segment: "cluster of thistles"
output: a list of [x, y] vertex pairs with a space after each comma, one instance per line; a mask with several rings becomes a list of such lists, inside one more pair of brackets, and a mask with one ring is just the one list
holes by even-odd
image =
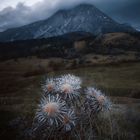
[[37, 127], [43, 126], [41, 125], [46, 126], [46, 128], [50, 129], [50, 128], [63, 130], [65, 132], [70, 131], [78, 125], [80, 118], [82, 115], [87, 113], [92, 115], [93, 116], [99, 112], [104, 111], [106, 111], [110, 109], [110, 103], [106, 96], [101, 93], [101, 91], [91, 87], [86, 89], [82, 88], [81, 84], [82, 82], [80, 78], [76, 76], [68, 74], [69, 75], [63, 75], [59, 77], [47, 79], [43, 85], [42, 87], [43, 91], [43, 96], [36, 112], [35, 121], [36, 119], [38, 124]]

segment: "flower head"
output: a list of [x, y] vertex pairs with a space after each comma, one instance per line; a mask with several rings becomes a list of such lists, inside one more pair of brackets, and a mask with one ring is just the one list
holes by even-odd
[[55, 125], [53, 126], [57, 126], [61, 123], [62, 123], [64, 115], [66, 114], [67, 110], [65, 102], [57, 95], [55, 96], [48, 95], [48, 97], [43, 97], [41, 100], [41, 102], [37, 111], [36, 116], [37, 119], [40, 124], [42, 124], [46, 123], [46, 125], [50, 126]]
[[79, 96], [80, 92], [79, 91], [81, 88], [81, 80], [80, 78], [73, 75], [67, 74], [69, 75], [64, 75], [57, 79], [57, 91], [63, 94], [60, 94], [66, 99], [73, 99]]
[[110, 103], [109, 99], [106, 99], [108, 98], [104, 95], [103, 95], [101, 91], [94, 88], [87, 88], [86, 93], [86, 104], [90, 109], [90, 110], [94, 112], [98, 112], [102, 110], [109, 110], [110, 108]]
[[55, 90], [55, 79], [51, 78], [49, 80], [48, 78], [45, 82], [45, 84], [43, 84], [42, 88], [45, 93], [48, 93], [56, 91]]
[[64, 131], [67, 131], [65, 132], [70, 131], [74, 128], [72, 127], [75, 127], [75, 125], [76, 119], [77, 119], [75, 114], [73, 110], [69, 110], [65, 116], [64, 115], [63, 122], [63, 127]]
[[55, 116], [55, 114], [59, 111], [59, 107], [58, 103], [54, 102], [49, 102], [51, 103], [46, 104], [43, 109], [44, 112], [48, 113], [48, 116]]

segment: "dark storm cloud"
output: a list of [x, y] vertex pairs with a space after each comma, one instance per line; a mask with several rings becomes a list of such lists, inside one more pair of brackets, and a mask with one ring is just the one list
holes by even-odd
[[[26, 6], [25, 6], [21, 3], [19, 3], [16, 7], [15, 9], [11, 7], [8, 7], [1, 11], [0, 14], [0, 28], [1, 30], [6, 29], [10, 27], [15, 27], [23, 24], [27, 24], [26, 23], [28, 19], [28, 16], [25, 16], [30, 12], [30, 8]], [[29, 20], [32, 20], [32, 16], [31, 19]]]
[[18, 3], [16, 7], [15, 8], [9, 7], [7, 7], [1, 11], [0, 12], [0, 31], [13, 27], [15, 27], [23, 25], [39, 20], [44, 19], [50, 16], [59, 9], [66, 8], [68, 8], [84, 2], [93, 4], [101, 10], [110, 16], [114, 19], [122, 23], [128, 23], [137, 28], [140, 28], [140, 15], [139, 17], [140, 11], [140, 0], [44, 0], [42, 1], [37, 3], [30, 7], [22, 3]]
[[128, 23], [135, 27], [135, 28], [140, 29], [140, 0], [115, 0], [117, 1], [111, 0], [113, 1], [109, 0], [108, 1], [108, 5], [105, 5], [105, 2], [104, 5], [102, 5], [98, 4], [98, 7], [103, 11], [116, 20], [121, 23]]

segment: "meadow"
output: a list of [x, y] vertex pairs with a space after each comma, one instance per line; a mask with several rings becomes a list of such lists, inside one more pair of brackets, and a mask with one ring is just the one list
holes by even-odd
[[[83, 82], [83, 86], [93, 86], [99, 89], [108, 96], [111, 100], [113, 105], [112, 110], [109, 115], [110, 119], [105, 116], [109, 114], [100, 115], [97, 121], [97, 134], [95, 139], [100, 140], [104, 139], [109, 140], [113, 139], [120, 140], [126, 139], [128, 140], [139, 139], [140, 109], [140, 63], [122, 63], [117, 65], [113, 65], [95, 66], [76, 69], [70, 70], [61, 70], [53, 71], [47, 68], [47, 62], [43, 61], [42, 64], [46, 66], [46, 70], [41, 70], [39, 65], [40, 61], [33, 63], [26, 62], [19, 65], [18, 62], [12, 63], [10, 61], [6, 62], [0, 63], [0, 126], [0, 138], [5, 140], [12, 139], [29, 139], [30, 131], [37, 106], [39, 102], [41, 95], [41, 85], [46, 77], [52, 77], [68, 73], [73, 74], [80, 77]], [[89, 129], [84, 132], [84, 138], [82, 137], [80, 139], [93, 139], [89, 126]]]

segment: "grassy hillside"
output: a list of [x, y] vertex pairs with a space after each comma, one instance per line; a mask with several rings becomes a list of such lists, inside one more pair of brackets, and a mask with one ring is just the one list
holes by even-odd
[[100, 55], [106, 55], [112, 57], [112, 56], [129, 55], [130, 52], [134, 54], [136, 58], [134, 59], [139, 59], [140, 55], [140, 38], [138, 33], [138, 35], [134, 35], [126, 33], [110, 33], [103, 35], [95, 36], [97, 37], [90, 35], [92, 34], [82, 33], [80, 36], [80, 33], [70, 33], [72, 34], [68, 34], [61, 36], [45, 39], [30, 40], [22, 41], [9, 42], [5, 43], [0, 43], [0, 60], [7, 60], [12, 58], [16, 59], [19, 58], [24, 58], [28, 57], [35, 56], [39, 58], [45, 58], [56, 57], [68, 59], [72, 59], [76, 58], [79, 59], [84, 56], [89, 54]]
[[[140, 38], [139, 34], [117, 33], [112, 33], [94, 37], [88, 34], [88, 36], [80, 36], [73, 33], [71, 34], [54, 38], [35, 40], [21, 41], [4, 43], [0, 43], [0, 115], [0, 139], [8, 140], [10, 139], [25, 140], [30, 138], [30, 133], [35, 112], [41, 96], [41, 85], [45, 78], [47, 77], [70, 73], [79, 76], [83, 81], [83, 86], [94, 86], [102, 90], [102, 92], [109, 96], [113, 103], [111, 113], [100, 116], [96, 122], [96, 139], [99, 140], [105, 139], [110, 140], [139, 140], [140, 106], [140, 53]], [[90, 127], [85, 132], [80, 132], [78, 137], [82, 139], [84, 134], [84, 139], [93, 139]]]
[[[84, 82], [84, 86], [95, 86], [102, 90], [107, 95], [109, 95], [114, 104], [111, 113], [111, 123], [105, 116], [101, 116], [103, 119], [97, 121], [97, 125], [100, 124], [97, 133], [97, 140], [103, 139], [121, 139], [119, 140], [127, 139], [131, 139], [131, 140], [139, 138], [139, 125], [140, 120], [139, 115], [140, 99], [140, 79], [139, 75], [140, 67], [140, 63], [126, 63], [114, 66], [102, 66], [90, 67], [82, 68], [74, 70], [67, 70], [53, 71], [51, 70], [46, 73], [46, 71], [43, 71], [44, 75], [39, 75], [43, 73], [36, 72], [38, 67], [38, 63], [42, 65], [46, 66], [47, 62], [39, 60], [30, 61], [21, 59], [23, 61], [13, 63], [13, 61], [9, 61], [0, 63], [0, 101], [0, 135], [1, 139], [28, 139], [30, 130], [37, 106], [39, 102], [41, 95], [41, 84], [46, 76], [55, 76], [61, 74], [71, 73], [80, 76]], [[89, 130], [84, 133], [86, 140], [89, 136]]]

